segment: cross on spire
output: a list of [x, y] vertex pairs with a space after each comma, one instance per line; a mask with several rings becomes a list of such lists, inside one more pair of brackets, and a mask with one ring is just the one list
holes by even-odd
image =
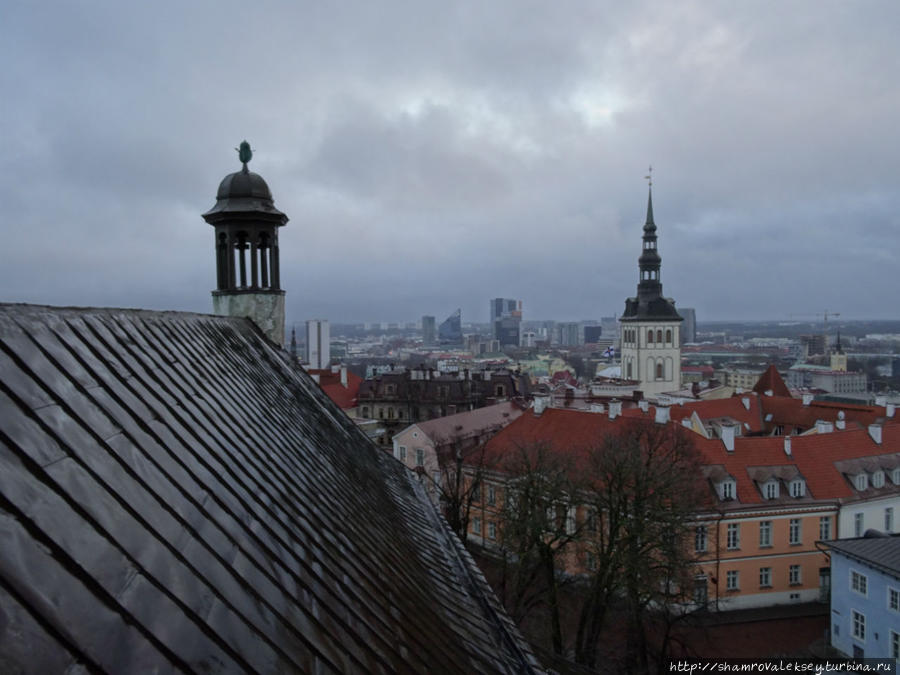
[[648, 175], [645, 176], [645, 179], [648, 180], [648, 186], [652, 188], [652, 165], [650, 165], [648, 169]]

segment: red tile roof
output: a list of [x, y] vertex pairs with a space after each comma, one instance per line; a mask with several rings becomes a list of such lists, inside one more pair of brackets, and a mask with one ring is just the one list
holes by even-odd
[[341, 372], [333, 372], [329, 369], [312, 369], [308, 371], [310, 375], [319, 375], [319, 384], [328, 397], [342, 409], [346, 410], [355, 407], [358, 402], [358, 392], [363, 379], [351, 372], [347, 371], [347, 387], [341, 385]]
[[753, 389], [756, 393], [763, 395], [767, 391], [771, 391], [774, 396], [790, 397], [790, 392], [784, 382], [774, 365], [770, 365], [767, 369], [761, 376]]
[[[737, 483], [737, 498], [732, 507], [770, 503], [774, 506], [784, 503], [854, 499], [858, 496], [836, 463], [856, 459], [880, 456], [900, 465], [900, 424], [883, 425], [881, 445], [872, 439], [867, 429], [853, 428], [829, 433], [791, 437], [791, 455], [786, 454], [784, 436], [736, 437], [733, 452], [728, 452], [722, 440], [710, 439], [688, 432], [689, 437], [700, 452], [707, 468], [722, 467], [717, 473], [734, 477]], [[615, 420], [610, 420], [608, 414], [550, 408], [537, 417], [530, 409], [493, 438], [487, 445], [485, 458], [489, 465], [497, 468], [505, 455], [516, 448], [537, 443], [547, 443], [554, 452], [565, 453], [575, 461], [576, 467], [582, 466], [588, 450], [607, 434], [620, 432], [626, 424], [633, 424], [642, 416], [652, 421], [652, 410], [646, 414], [634, 408]], [[797, 472], [806, 480], [808, 498], [796, 501], [784, 494], [781, 500], [765, 500], [753, 480], [765, 468], [774, 473], [783, 474]], [[682, 406], [672, 407], [673, 416]], [[733, 400], [727, 400], [701, 403], [720, 403]], [[889, 486], [896, 493], [897, 486]]]

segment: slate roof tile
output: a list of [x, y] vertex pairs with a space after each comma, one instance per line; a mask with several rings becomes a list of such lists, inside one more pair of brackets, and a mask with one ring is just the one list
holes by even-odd
[[249, 320], [137, 310], [59, 309], [3, 304], [0, 310], [0, 558], [0, 597], [8, 629], [0, 635], [0, 658], [55, 673], [76, 662], [109, 673], [182, 670], [224, 672], [424, 672], [437, 663], [448, 672], [528, 672], [538, 665], [469, 557], [431, 505], [415, 477], [368, 442], [313, 382], [268, 342]]

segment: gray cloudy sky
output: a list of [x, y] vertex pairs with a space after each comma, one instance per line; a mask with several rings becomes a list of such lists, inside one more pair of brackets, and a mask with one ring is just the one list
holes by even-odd
[[240, 167], [234, 149], [245, 137], [257, 151], [250, 167], [265, 177], [289, 223], [280, 233], [289, 322], [320, 316], [336, 321], [409, 320], [462, 307], [464, 320], [487, 321], [488, 297], [522, 298], [527, 318], [580, 319], [621, 313], [625, 297], [635, 292], [648, 163], [654, 166], [654, 202], [665, 292], [706, 319], [785, 318], [792, 312], [840, 311], [844, 318], [897, 318], [898, 256], [900, 249], [900, 4], [894, 0], [849, 2], [537, 2], [528, 0], [429, 2], [33, 2], [9, 0], [0, 4], [0, 115], [6, 140], [0, 156], [0, 300], [56, 304], [133, 306], [210, 312], [214, 270], [212, 230], [199, 216], [212, 205], [220, 178]]

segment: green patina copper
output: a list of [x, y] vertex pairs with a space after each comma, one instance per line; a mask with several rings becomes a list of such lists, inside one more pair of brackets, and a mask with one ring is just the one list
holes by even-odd
[[252, 156], [252, 151], [249, 143], [245, 140], [241, 142], [241, 143], [238, 149], [239, 157], [240, 161], [245, 165], [251, 160]]

